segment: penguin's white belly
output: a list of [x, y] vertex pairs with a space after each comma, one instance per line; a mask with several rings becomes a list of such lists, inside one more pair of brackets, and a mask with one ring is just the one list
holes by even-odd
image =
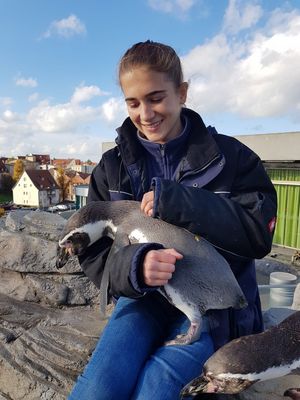
[[200, 323], [201, 319], [201, 314], [198, 307], [197, 308], [196, 304], [189, 301], [185, 298], [183, 296], [179, 291], [173, 288], [170, 284], [166, 284], [165, 286], [164, 284], [164, 289], [167, 295], [167, 297], [159, 288], [159, 292], [165, 296], [170, 301], [171, 299], [172, 304], [186, 315], [191, 322]]

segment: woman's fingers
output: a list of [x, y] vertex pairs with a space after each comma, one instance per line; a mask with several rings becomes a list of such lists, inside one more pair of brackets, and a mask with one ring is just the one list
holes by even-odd
[[141, 209], [147, 216], [151, 216], [153, 215], [154, 199], [154, 192], [152, 191], [145, 193], [142, 199], [141, 204]]
[[181, 259], [183, 256], [174, 249], [161, 249], [159, 250], [152, 250], [147, 253], [144, 260], [143, 269], [143, 273], [144, 281], [147, 285], [152, 286], [161, 286], [166, 284], [171, 279], [173, 274], [175, 270], [175, 266], [176, 260]]

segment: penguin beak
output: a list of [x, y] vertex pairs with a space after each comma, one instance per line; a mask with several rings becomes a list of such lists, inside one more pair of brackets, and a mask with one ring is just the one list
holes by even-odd
[[57, 268], [59, 269], [63, 267], [67, 262], [72, 252], [71, 247], [62, 247], [58, 246], [57, 248], [56, 267]]
[[215, 393], [215, 390], [210, 387], [211, 385], [211, 381], [206, 377], [203, 374], [193, 380], [189, 383], [182, 389], [180, 394], [181, 398], [185, 397], [194, 396], [201, 393]]

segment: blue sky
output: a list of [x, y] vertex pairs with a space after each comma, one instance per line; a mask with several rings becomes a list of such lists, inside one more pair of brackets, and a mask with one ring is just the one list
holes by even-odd
[[0, 0], [0, 156], [13, 156], [34, 153], [46, 153], [56, 158], [60, 157], [100, 160], [102, 141], [114, 141], [116, 129], [127, 115], [121, 91], [117, 83], [117, 65], [121, 56], [131, 44], [149, 39], [160, 41], [173, 46], [181, 57], [186, 79], [189, 83], [189, 95], [186, 105], [199, 112], [207, 125], [214, 125], [220, 133], [232, 135], [300, 131], [300, 0], [109, 0]]

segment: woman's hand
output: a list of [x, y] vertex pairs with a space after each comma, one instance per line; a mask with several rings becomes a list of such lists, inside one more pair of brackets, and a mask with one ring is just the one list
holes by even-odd
[[153, 215], [154, 197], [154, 191], [151, 191], [144, 194], [141, 203], [141, 209], [147, 216], [151, 216]]
[[162, 286], [168, 283], [171, 278], [175, 270], [175, 265], [176, 261], [183, 258], [183, 255], [179, 253], [174, 249], [161, 249], [157, 250], [150, 250], [146, 255], [144, 259], [143, 268], [143, 276], [145, 284], [149, 286]]

